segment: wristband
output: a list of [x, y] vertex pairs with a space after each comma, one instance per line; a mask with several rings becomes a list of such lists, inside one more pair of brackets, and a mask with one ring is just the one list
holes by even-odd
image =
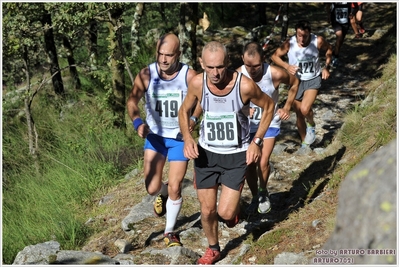
[[195, 122], [196, 125], [198, 119], [196, 118], [198, 117], [192, 116], [189, 118]]
[[144, 124], [141, 118], [139, 118], [141, 117], [137, 118], [132, 122], [135, 130], [137, 131], [139, 126], [143, 124]]

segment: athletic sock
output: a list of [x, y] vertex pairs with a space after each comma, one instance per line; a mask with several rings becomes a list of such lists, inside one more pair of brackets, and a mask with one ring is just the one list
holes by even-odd
[[180, 199], [176, 200], [172, 200], [168, 197], [166, 205], [167, 214], [166, 212], [166, 220], [165, 233], [173, 232], [177, 219], [179, 213], [181, 209], [182, 200], [182, 196]]
[[220, 251], [220, 247], [219, 242], [214, 245], [209, 245], [209, 249], [210, 247], [213, 251], [214, 250]]
[[168, 195], [168, 185], [164, 183], [163, 182], [160, 190], [158, 193], [159, 194], [160, 194], [165, 197], [169, 196]]

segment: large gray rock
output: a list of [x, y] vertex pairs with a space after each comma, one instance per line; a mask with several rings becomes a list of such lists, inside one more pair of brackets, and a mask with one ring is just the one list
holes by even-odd
[[50, 241], [42, 243], [28, 246], [18, 253], [12, 265], [45, 265], [56, 264], [79, 265], [86, 264], [109, 265], [121, 265], [121, 262], [113, 259], [100, 253], [78, 251], [64, 250], [60, 250], [60, 244], [56, 241]]
[[397, 225], [396, 217], [397, 211], [397, 194], [396, 190], [397, 186], [397, 154], [397, 144], [396, 139], [366, 158], [353, 169], [351, 170], [346, 178], [341, 184], [338, 196], [339, 201], [335, 229], [328, 241], [324, 244], [322, 252], [331, 257], [335, 253], [341, 258], [345, 257], [351, 260], [356, 264], [391, 264], [396, 263]]
[[277, 265], [292, 265], [297, 264], [304, 265], [308, 264], [308, 260], [304, 254], [303, 252], [298, 254], [299, 253], [284, 252], [279, 254], [274, 258], [274, 264]]
[[55, 262], [56, 254], [60, 251], [60, 244], [55, 241], [48, 241], [48, 242], [27, 246], [21, 251], [17, 255], [12, 265], [36, 264], [45, 265]]

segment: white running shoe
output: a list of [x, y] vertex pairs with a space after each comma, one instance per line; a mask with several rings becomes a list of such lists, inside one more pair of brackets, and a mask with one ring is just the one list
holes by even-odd
[[331, 63], [332, 66], [334, 67], [338, 67], [340, 64], [340, 62], [338, 58], [334, 57], [333, 56]]
[[305, 135], [304, 143], [309, 144], [307, 145], [311, 145], [314, 142], [316, 138], [315, 131], [315, 126], [311, 126], [311, 125], [307, 123], [306, 136]]
[[258, 208], [258, 212], [262, 214], [268, 213], [271, 209], [271, 204], [268, 191], [267, 192], [267, 188], [265, 191], [262, 191], [258, 193], [258, 203], [259, 201]]

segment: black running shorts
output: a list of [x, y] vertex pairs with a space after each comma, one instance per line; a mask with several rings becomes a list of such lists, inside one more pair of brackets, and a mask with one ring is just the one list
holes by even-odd
[[247, 169], [246, 158], [246, 151], [230, 154], [219, 154], [211, 152], [198, 145], [199, 154], [198, 158], [194, 160], [194, 165], [195, 173], [194, 177], [197, 190], [198, 189], [203, 189], [210, 188], [218, 184], [222, 184], [234, 190], [239, 191], [245, 179], [245, 174]]

